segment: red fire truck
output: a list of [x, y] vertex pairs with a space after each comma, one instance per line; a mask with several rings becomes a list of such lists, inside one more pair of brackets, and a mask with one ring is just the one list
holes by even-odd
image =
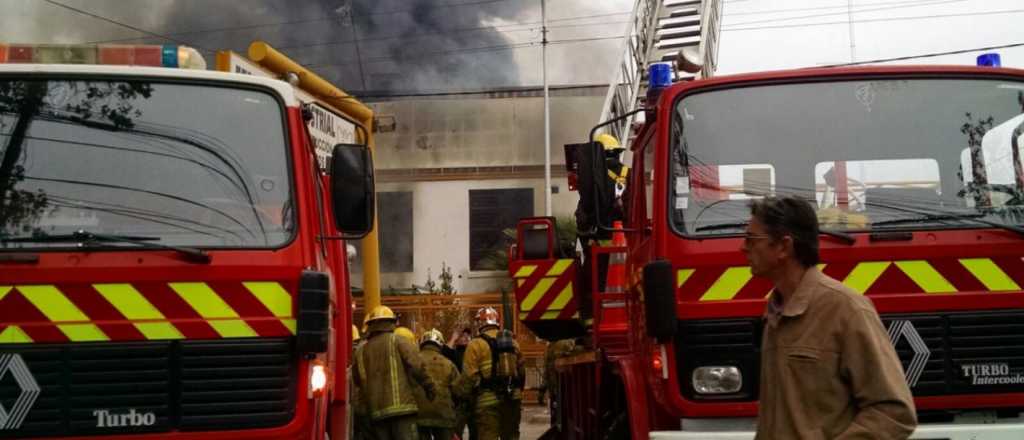
[[[820, 270], [872, 299], [899, 355], [916, 402], [920, 424], [913, 439], [1024, 439], [1024, 200], [1024, 70], [972, 67], [868, 67], [814, 69], [720, 77], [675, 84], [664, 91], [631, 145], [633, 170], [624, 199], [624, 246], [594, 247], [582, 259], [557, 244], [554, 221], [540, 217], [521, 221], [510, 263], [521, 320], [545, 340], [579, 337], [586, 350], [558, 360], [559, 389], [555, 390], [552, 437], [567, 439], [752, 439], [757, 416], [762, 315], [773, 285], [753, 275], [740, 249], [749, 215], [748, 201], [769, 195], [797, 195], [815, 204], [822, 229]], [[613, 235], [604, 157], [598, 147], [586, 143], [577, 166], [582, 213], [599, 220], [592, 232]], [[624, 264], [624, 287], [607, 277]], [[579, 322], [589, 311], [594, 321], [588, 329]], [[823, 368], [808, 374], [835, 375]], [[593, 306], [583, 311], [584, 294]]]
[[[0, 45], [0, 250], [0, 438], [226, 439], [230, 438], [297, 439], [345, 438], [346, 372], [351, 342], [349, 281], [344, 239], [360, 237], [373, 228], [373, 173], [367, 145], [338, 145], [321, 165], [305, 124], [310, 117], [290, 84], [275, 79], [183, 68], [204, 66], [196, 51], [179, 46], [94, 46]], [[364, 143], [370, 134], [355, 121]]]

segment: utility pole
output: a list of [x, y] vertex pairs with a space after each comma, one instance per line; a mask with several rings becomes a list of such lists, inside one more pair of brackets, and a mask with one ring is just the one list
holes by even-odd
[[541, 0], [542, 26], [542, 69], [543, 85], [544, 107], [544, 130], [545, 148], [544, 159], [545, 181], [545, 216], [552, 216], [552, 210], [551, 164], [550, 121], [549, 92], [547, 74], [547, 48], [548, 44], [546, 20], [546, 13], [545, 0]]
[[850, 53], [850, 63], [856, 63], [855, 40], [854, 30], [853, 7], [853, 0], [848, 0], [848, 15], [849, 31]]

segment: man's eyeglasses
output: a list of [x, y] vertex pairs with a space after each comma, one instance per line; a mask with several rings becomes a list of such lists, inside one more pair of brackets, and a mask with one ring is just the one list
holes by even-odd
[[755, 240], [762, 239], [769, 239], [774, 237], [767, 234], [758, 234], [747, 232], [744, 235], [744, 242], [748, 244]]

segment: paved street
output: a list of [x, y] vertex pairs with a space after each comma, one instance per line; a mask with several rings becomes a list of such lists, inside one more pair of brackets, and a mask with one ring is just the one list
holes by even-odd
[[547, 406], [533, 405], [525, 405], [523, 408], [523, 414], [520, 426], [520, 436], [521, 440], [534, 440], [539, 438], [549, 427], [549, 415]]

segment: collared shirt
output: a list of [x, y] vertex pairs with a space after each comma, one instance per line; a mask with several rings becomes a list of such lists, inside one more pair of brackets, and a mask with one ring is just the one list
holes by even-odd
[[901, 364], [871, 301], [814, 268], [809, 268], [795, 290], [783, 303], [773, 297], [764, 315], [760, 384], [760, 408], [757, 433], [757, 440], [784, 439], [907, 439], [916, 426], [916, 415], [912, 398]]

